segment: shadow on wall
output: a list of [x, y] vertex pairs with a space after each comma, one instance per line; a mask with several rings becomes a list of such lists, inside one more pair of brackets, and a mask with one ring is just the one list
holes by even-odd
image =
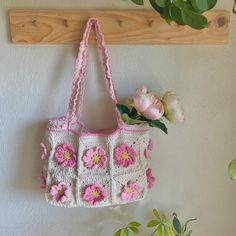
[[16, 171], [14, 181], [12, 185], [20, 194], [30, 194], [28, 195], [36, 194], [40, 194], [39, 181], [39, 176], [42, 168], [41, 151], [40, 143], [46, 129], [46, 122], [36, 122], [38, 123], [33, 123], [26, 126], [27, 127], [22, 127], [21, 135], [21, 139], [19, 141], [19, 146], [18, 150], [20, 150], [18, 161], [19, 162], [17, 166], [18, 168]]

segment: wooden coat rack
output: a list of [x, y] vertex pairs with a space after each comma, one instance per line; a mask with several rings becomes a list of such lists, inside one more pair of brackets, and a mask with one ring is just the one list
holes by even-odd
[[[225, 11], [211, 11], [206, 13], [209, 23], [209, 27], [202, 30], [194, 30], [187, 26], [168, 25], [154, 10], [93, 10], [89, 11], [77, 10], [9, 10], [11, 37], [13, 43], [22, 44], [64, 44], [79, 43], [82, 35], [82, 30], [86, 21], [90, 17], [95, 17], [100, 21], [105, 37], [106, 43], [111, 44], [224, 44], [228, 42], [229, 34], [229, 30], [230, 14]], [[94, 34], [91, 38], [91, 42], [94, 42]]]

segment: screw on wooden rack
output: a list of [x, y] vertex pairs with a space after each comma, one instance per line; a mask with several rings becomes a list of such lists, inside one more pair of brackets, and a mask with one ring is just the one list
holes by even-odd
[[217, 19], [217, 23], [219, 28], [223, 27], [226, 23], [226, 21], [225, 17], [220, 17]]

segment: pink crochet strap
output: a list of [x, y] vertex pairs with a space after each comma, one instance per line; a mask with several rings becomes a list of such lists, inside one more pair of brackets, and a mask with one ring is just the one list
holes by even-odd
[[70, 127], [71, 122], [76, 119], [76, 120], [80, 121], [80, 117], [82, 112], [83, 107], [83, 103], [85, 78], [87, 72], [88, 62], [88, 54], [89, 44], [88, 46], [89, 35], [93, 25], [95, 27], [96, 37], [99, 50], [102, 56], [103, 63], [105, 70], [105, 74], [108, 86], [108, 90], [111, 98], [117, 121], [119, 128], [123, 123], [123, 122], [120, 116], [119, 112], [116, 107], [117, 101], [115, 90], [113, 84], [111, 72], [110, 67], [109, 58], [107, 52], [106, 45], [105, 47], [104, 37], [99, 24], [95, 18], [90, 18], [87, 22], [84, 31], [82, 41], [81, 39], [78, 55], [76, 60], [72, 85], [72, 91], [69, 103], [68, 111], [67, 115], [68, 127]]

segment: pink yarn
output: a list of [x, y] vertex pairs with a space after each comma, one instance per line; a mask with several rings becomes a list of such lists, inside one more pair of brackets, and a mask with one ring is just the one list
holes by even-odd
[[114, 157], [117, 165], [121, 166], [126, 168], [135, 163], [137, 156], [137, 154], [135, 150], [131, 147], [126, 144], [122, 144], [116, 148], [114, 152]]
[[87, 168], [92, 169], [105, 168], [107, 163], [107, 159], [106, 153], [104, 149], [100, 147], [94, 147], [94, 148], [87, 150], [86, 154], [83, 156], [83, 160]]
[[151, 160], [152, 159], [151, 154], [151, 152], [153, 148], [153, 144], [151, 139], [149, 139], [149, 142], [147, 147], [144, 151], [144, 155], [147, 160]]
[[83, 200], [92, 205], [98, 204], [100, 202], [106, 199], [107, 198], [107, 194], [105, 190], [101, 187], [97, 185], [93, 184], [94, 185], [90, 185], [85, 188], [83, 196]]
[[53, 201], [55, 202], [59, 202], [63, 203], [63, 202], [67, 201], [70, 195], [70, 190], [66, 183], [62, 182], [60, 182], [60, 183], [56, 185], [56, 184], [51, 186], [50, 193], [50, 195]]
[[152, 174], [152, 169], [150, 168], [148, 168], [146, 172], [148, 187], [148, 189], [151, 189], [154, 185], [156, 181], [156, 179]]
[[121, 197], [122, 200], [128, 202], [133, 200], [137, 198], [140, 194], [142, 189], [141, 188], [136, 182], [129, 181], [127, 184], [127, 185], [124, 186], [122, 190]]
[[41, 173], [39, 177], [40, 185], [40, 189], [42, 190], [46, 189], [46, 179], [44, 174], [42, 170]]
[[59, 164], [63, 167], [75, 167], [76, 163], [77, 156], [76, 155], [74, 148], [69, 144], [60, 144], [56, 149], [55, 154], [55, 158]]
[[[104, 38], [99, 22], [94, 18], [90, 18], [87, 23], [84, 31], [83, 38], [80, 44], [80, 49], [76, 60], [74, 74], [72, 89], [72, 93], [71, 95], [67, 114], [68, 128], [70, 127], [72, 120], [77, 119], [79, 122], [82, 111], [83, 98], [84, 92], [84, 79], [87, 72], [88, 62], [88, 42], [89, 36], [92, 26], [95, 26], [96, 38], [98, 43], [98, 47], [102, 55], [103, 62], [105, 70], [105, 73], [108, 84], [108, 89], [116, 116], [118, 127], [120, 127], [124, 124], [116, 107], [117, 101], [115, 90], [113, 85], [109, 59], [107, 51], [104, 40]], [[78, 106], [77, 115], [76, 113], [76, 109]]]
[[41, 156], [41, 159], [44, 160], [48, 158], [48, 150], [46, 144], [43, 142], [41, 142], [40, 144], [41, 148], [42, 146], [43, 152]]

